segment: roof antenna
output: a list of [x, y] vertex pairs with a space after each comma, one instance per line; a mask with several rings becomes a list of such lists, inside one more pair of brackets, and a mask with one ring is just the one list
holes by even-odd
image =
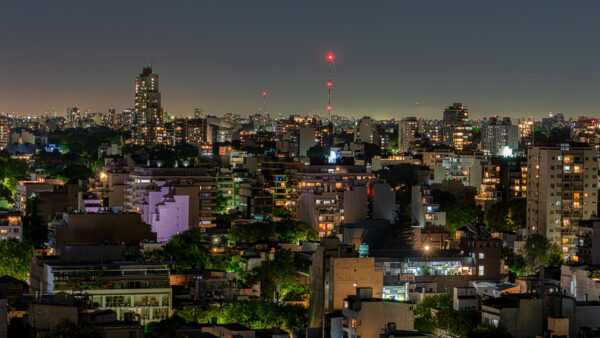
[[153, 66], [153, 59], [151, 59], [150, 68], [154, 67]]

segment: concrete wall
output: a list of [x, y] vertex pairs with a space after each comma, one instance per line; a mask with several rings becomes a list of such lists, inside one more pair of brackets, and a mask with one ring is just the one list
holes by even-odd
[[368, 201], [367, 190], [365, 186], [354, 186], [353, 190], [345, 191], [343, 195], [344, 224], [351, 224], [355, 223], [359, 219], [363, 219], [367, 218], [368, 205]]
[[391, 221], [393, 220], [395, 210], [397, 206], [395, 193], [388, 184], [373, 184], [372, 187], [373, 191], [372, 210], [372, 219], [387, 219]]
[[373, 298], [381, 298], [383, 291], [383, 271], [375, 271], [374, 266], [375, 261], [372, 256], [367, 258], [336, 258], [331, 261], [330, 271], [332, 272], [329, 281], [329, 291], [326, 287], [325, 297], [330, 301], [326, 305], [326, 311], [342, 310], [344, 299], [351, 295], [356, 295], [356, 287], [370, 287], [373, 291]]
[[77, 307], [73, 306], [43, 304], [29, 303], [28, 320], [29, 325], [37, 329], [48, 329], [58, 324], [61, 319], [67, 319], [74, 323], [78, 323], [78, 311]]
[[365, 301], [361, 301], [361, 310], [358, 312], [357, 319], [361, 324], [356, 327], [357, 335], [364, 337], [378, 337], [381, 329], [386, 327], [387, 323], [394, 322], [397, 330], [403, 330], [414, 331], [414, 310], [415, 304], [383, 301], [377, 301], [373, 302]]
[[134, 213], [127, 213], [123, 214], [68, 214], [67, 226], [56, 226], [55, 244], [58, 255], [65, 243], [96, 243], [100, 241], [119, 242], [124, 242], [125, 246], [137, 245], [144, 239], [156, 241], [156, 233], [151, 232], [150, 225], [141, 222], [140, 214]]

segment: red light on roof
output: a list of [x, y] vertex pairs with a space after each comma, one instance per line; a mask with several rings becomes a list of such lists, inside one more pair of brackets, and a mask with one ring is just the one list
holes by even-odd
[[266, 90], [265, 92], [264, 90], [262, 93], [263, 96], [266, 96], [267, 94]]
[[328, 61], [331, 62], [334, 60], [334, 55], [332, 53], [328, 53], [327, 58]]
[[327, 106], [327, 110], [331, 110], [331, 106]]

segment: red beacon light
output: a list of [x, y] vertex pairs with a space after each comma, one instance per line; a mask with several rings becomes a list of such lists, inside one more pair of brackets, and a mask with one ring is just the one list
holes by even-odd
[[332, 87], [332, 83], [330, 80], [327, 84], [328, 87]]
[[327, 58], [328, 61], [331, 62], [334, 60], [334, 55], [332, 53], [328, 53]]
[[264, 90], [262, 93], [262, 96], [266, 96], [267, 94], [266, 90], [265, 92]]
[[330, 111], [332, 107], [331, 106], [327, 106], [327, 110]]

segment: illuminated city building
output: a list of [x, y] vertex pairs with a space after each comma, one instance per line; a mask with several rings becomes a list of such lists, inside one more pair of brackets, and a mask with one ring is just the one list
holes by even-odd
[[399, 122], [398, 131], [398, 138], [399, 136], [398, 144], [398, 148], [400, 152], [407, 152], [411, 151], [414, 146], [417, 136], [419, 129], [419, 122], [416, 117], [407, 117]]
[[529, 234], [541, 234], [548, 238], [551, 243], [559, 245], [565, 259], [576, 258], [576, 247], [578, 220], [587, 220], [597, 214], [598, 188], [598, 170], [597, 153], [591, 145], [560, 144], [545, 146], [533, 146], [528, 148], [527, 187], [527, 229]]
[[151, 67], [145, 67], [142, 73], [136, 78], [134, 102], [135, 102], [134, 115], [134, 135], [135, 145], [152, 146], [156, 144], [162, 144], [164, 136], [163, 125], [163, 120], [161, 104], [161, 95], [159, 89], [159, 79], [157, 74], [153, 73]]
[[517, 150], [519, 145], [519, 127], [516, 125], [512, 125], [509, 117], [505, 117], [499, 122], [497, 116], [493, 116], [488, 123], [483, 125], [481, 129], [481, 148], [485, 155], [500, 156], [504, 156], [508, 157], [512, 156], [513, 152]]
[[472, 144], [472, 127], [469, 122], [468, 113], [467, 108], [461, 103], [454, 103], [453, 105], [446, 108], [443, 114], [443, 139], [445, 144], [451, 146], [460, 151], [468, 147]]

